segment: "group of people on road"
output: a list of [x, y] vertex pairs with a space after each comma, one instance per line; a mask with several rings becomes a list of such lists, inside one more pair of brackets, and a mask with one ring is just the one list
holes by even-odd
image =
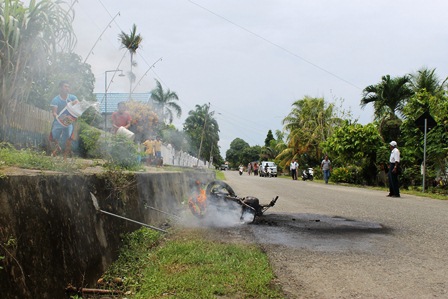
[[[259, 168], [259, 166], [257, 162], [249, 162], [246, 169], [248, 174], [249, 175], [254, 174], [254, 176], [258, 176]], [[239, 167], [239, 169], [242, 169], [241, 173], [242, 172], [244, 171], [244, 166], [241, 164]]]

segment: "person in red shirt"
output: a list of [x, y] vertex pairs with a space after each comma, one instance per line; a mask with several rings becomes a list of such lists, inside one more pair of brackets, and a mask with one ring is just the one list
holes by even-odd
[[126, 106], [124, 102], [120, 102], [119, 104], [118, 102], [118, 111], [112, 113], [111, 119], [112, 119], [113, 128], [113, 132], [116, 133], [119, 128], [122, 127], [129, 129], [131, 122], [132, 119], [130, 114], [126, 111]]

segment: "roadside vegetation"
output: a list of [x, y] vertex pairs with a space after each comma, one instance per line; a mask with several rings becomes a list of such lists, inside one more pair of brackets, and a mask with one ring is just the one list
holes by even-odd
[[227, 298], [284, 298], [281, 288], [273, 282], [275, 278], [266, 256], [259, 248], [253, 245], [241, 244], [233, 244], [214, 241], [207, 238], [200, 229], [192, 230], [186, 229], [176, 230], [167, 235], [143, 228], [126, 236], [118, 259], [98, 281], [98, 286], [107, 289], [121, 290], [129, 298], [214, 298], [218, 297]]

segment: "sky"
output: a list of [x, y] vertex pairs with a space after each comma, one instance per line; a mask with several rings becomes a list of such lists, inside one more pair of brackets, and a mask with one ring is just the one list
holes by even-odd
[[[120, 46], [118, 36], [122, 31], [129, 34], [134, 23], [143, 40], [134, 58], [137, 64], [132, 70], [136, 75], [133, 92], [148, 92], [155, 88], [155, 79], [159, 80], [164, 88], [177, 93], [182, 111], [182, 118], [173, 120], [175, 125], [181, 131], [183, 122], [195, 105], [209, 104], [220, 127], [220, 151], [223, 158], [234, 138], [241, 138], [251, 146], [262, 146], [269, 130], [283, 130], [282, 120], [290, 113], [294, 102], [306, 96], [324, 98], [327, 103], [334, 103], [341, 113], [350, 112], [353, 120], [365, 125], [373, 120], [373, 108], [369, 104], [363, 109], [359, 106], [365, 86], [379, 83], [383, 75], [400, 76], [416, 72], [423, 67], [434, 69], [441, 79], [448, 77], [448, 19], [446, 15], [448, 4], [446, 0], [381, 1], [329, 0], [222, 0], [76, 0], [73, 4], [75, 15], [74, 29], [78, 39], [75, 51], [91, 66], [96, 79], [94, 92], [105, 92], [105, 71], [121, 69], [126, 73], [130, 70], [130, 57], [128, 52]], [[107, 72], [108, 92], [129, 92], [130, 84], [126, 77], [113, 76], [113, 72]]]

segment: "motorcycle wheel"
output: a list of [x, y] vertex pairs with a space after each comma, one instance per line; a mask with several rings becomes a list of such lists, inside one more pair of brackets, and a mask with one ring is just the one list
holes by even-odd
[[206, 192], [207, 198], [209, 198], [212, 200], [218, 200], [223, 198], [227, 196], [235, 197], [236, 195], [233, 189], [226, 183], [223, 181], [217, 180], [209, 183], [206, 188]]

